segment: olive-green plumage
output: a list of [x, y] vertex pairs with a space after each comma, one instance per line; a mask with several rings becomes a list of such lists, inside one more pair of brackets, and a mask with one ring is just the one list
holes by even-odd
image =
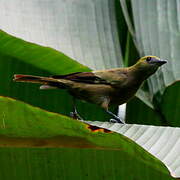
[[137, 63], [132, 66], [125, 68], [117, 68], [113, 69], [103, 70], [88, 72], [79, 72], [71, 74], [65, 75], [60, 75], [48, 77], [42, 77], [27, 75], [15, 75], [14, 80], [16, 81], [37, 83], [44, 84], [39, 88], [43, 89], [54, 88], [60, 88], [67, 89], [70, 94], [76, 98], [92, 103], [97, 104], [103, 108], [108, 111], [109, 106], [114, 105], [118, 105], [122, 104], [126, 102], [133, 97], [145, 79], [146, 80], [149, 76], [155, 73], [158, 68], [166, 62], [166, 61], [159, 58], [155, 56], [145, 56], [140, 59]]

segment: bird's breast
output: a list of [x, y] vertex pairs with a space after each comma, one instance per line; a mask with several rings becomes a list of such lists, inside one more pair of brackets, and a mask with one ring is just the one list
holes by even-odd
[[114, 88], [114, 90], [110, 95], [110, 96], [111, 102], [110, 100], [110, 105], [120, 105], [126, 103], [128, 101], [135, 95], [141, 84], [142, 83], [137, 83], [139, 84], [132, 84], [119, 88]]

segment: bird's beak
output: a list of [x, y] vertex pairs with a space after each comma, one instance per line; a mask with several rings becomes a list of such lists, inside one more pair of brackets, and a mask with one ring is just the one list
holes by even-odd
[[156, 59], [154, 62], [158, 64], [160, 66], [168, 62], [167, 61], [167, 60], [160, 59]]

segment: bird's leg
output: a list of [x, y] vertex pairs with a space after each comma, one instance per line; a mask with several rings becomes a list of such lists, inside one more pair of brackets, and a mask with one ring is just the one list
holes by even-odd
[[107, 109], [106, 112], [113, 116], [114, 118], [115, 119], [110, 119], [110, 122], [116, 123], [120, 123], [124, 124], [124, 122], [119, 118], [121, 117], [119, 117]]
[[74, 119], [83, 120], [79, 114], [78, 114], [76, 106], [75, 98], [73, 98], [73, 110], [74, 111], [70, 112], [70, 117], [72, 117]]
[[103, 100], [103, 104], [102, 102], [101, 107], [105, 109], [107, 113], [114, 117], [114, 119], [110, 119], [110, 122], [119, 123], [125, 124], [124, 123], [120, 118], [121, 117], [119, 117], [110, 111], [108, 109], [110, 101], [111, 100], [107, 97], [104, 97]]

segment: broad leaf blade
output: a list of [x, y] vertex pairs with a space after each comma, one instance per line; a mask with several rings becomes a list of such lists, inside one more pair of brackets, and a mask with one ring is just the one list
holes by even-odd
[[180, 110], [179, 112], [180, 106], [180, 82], [175, 82], [175, 83], [167, 88], [166, 89], [164, 93], [164, 95], [162, 99], [161, 110], [165, 117], [169, 125], [176, 127], [180, 127]]
[[43, 70], [45, 70], [51, 73], [58, 74], [65, 74], [80, 71], [90, 71], [89, 67], [84, 66], [67, 56], [62, 53], [51, 48], [46, 47], [42, 47], [42, 46], [27, 42], [23, 40], [10, 35], [2, 31], [0, 31], [0, 45], [1, 43], [0, 50], [0, 54], [5, 55], [20, 61], [27, 63]]
[[[16, 0], [11, 3], [3, 0], [0, 6], [2, 11], [0, 13], [0, 20], [1, 28], [7, 32], [28, 41], [57, 49], [93, 69], [101, 69], [122, 66], [122, 56], [117, 28], [116, 15], [116, 9], [119, 9], [114, 5], [117, 5], [115, 1], [107, 0], [95, 0], [91, 1], [77, 0], [75, 2], [71, 0], [67, 1], [62, 0], [54, 1], [49, 0], [45, 3], [34, 0], [30, 2], [25, 1], [23, 5], [17, 5], [21, 4], [21, 0]], [[122, 22], [121, 27], [125, 26]], [[11, 10], [16, 8], [16, 11]], [[24, 13], [25, 9], [27, 13]]]
[[138, 179], [149, 180], [153, 179], [164, 180], [170, 180], [175, 179], [164, 173], [164, 174], [157, 170], [151, 170], [151, 167], [146, 164], [142, 164], [138, 161], [133, 161], [136, 163], [132, 163], [133, 159], [132, 157], [128, 157], [118, 151], [95, 149], [61, 148], [12, 148], [0, 148], [1, 171], [0, 175], [1, 179], [6, 180], [12, 179], [41, 180], [57, 179], [70, 180], [74, 179], [97, 180], [101, 179], [108, 180], [124, 179], [127, 180]]
[[157, 126], [151, 126], [143, 125], [129, 124], [123, 125], [118, 123], [114, 124], [113, 124], [106, 122], [88, 122], [89, 124], [104, 128], [106, 128], [112, 131], [122, 134], [127, 137], [131, 139], [141, 146], [149, 152], [160, 160], [166, 165], [170, 172], [172, 176], [177, 178], [180, 177], [180, 164], [179, 162], [180, 158], [180, 154], [179, 150], [180, 146], [180, 128], [167, 127]]
[[142, 101], [138, 98], [134, 98], [127, 104], [126, 115], [126, 123], [135, 124], [152, 125], [152, 124], [155, 125], [159, 126], [163, 125], [167, 125], [166, 121], [165, 123], [163, 118], [162, 120], [161, 117], [155, 110], [148, 106]]
[[[0, 143], [2, 155], [6, 155], [10, 150], [2, 147], [36, 147], [36, 149], [27, 149], [29, 156], [29, 163], [33, 162], [33, 157], [37, 157], [38, 151], [37, 147], [41, 147], [41, 152], [46, 154], [50, 161], [57, 161], [60, 165], [56, 165], [60, 171], [63, 171], [65, 179], [69, 179], [68, 173], [76, 174], [76, 167], [74, 171], [71, 165], [67, 168], [63, 169], [62, 164], [66, 167], [66, 163], [85, 163], [84, 159], [80, 160], [83, 156], [85, 160], [96, 153], [97, 157], [96, 157], [101, 163], [101, 167], [93, 168], [98, 165], [88, 161], [83, 167], [92, 169], [88, 176], [93, 177], [94, 173], [106, 174], [106, 169], [110, 167], [108, 162], [113, 161], [111, 165], [113, 165], [116, 171], [113, 171], [111, 176], [106, 179], [111, 179], [121, 177], [126, 177], [126, 179], [139, 178], [143, 175], [144, 179], [149, 179], [149, 177], [157, 177], [167, 179], [171, 179], [167, 170], [160, 161], [156, 159], [135, 143], [126, 137], [116, 133], [104, 131], [102, 128], [100, 131], [92, 131], [86, 123], [71, 119], [56, 113], [51, 113], [18, 101], [4, 97], [0, 97], [1, 125], [1, 139]], [[21, 148], [17, 151], [13, 149], [12, 154], [13, 157], [17, 156], [18, 151], [22, 153], [22, 161], [17, 160], [16, 168], [18, 173], [19, 166], [23, 165], [26, 170], [27, 164], [26, 160], [27, 156], [25, 150]], [[132, 170], [131, 176], [124, 172], [129, 172], [129, 169], [136, 169], [136, 167], [147, 171], [143, 173]], [[46, 166], [41, 166], [37, 165], [39, 171], [43, 170]], [[80, 150], [79, 148], [92, 148], [92, 150]], [[120, 161], [112, 160], [112, 156], [116, 157]], [[13, 163], [11, 157], [5, 160], [7, 161]], [[45, 147], [51, 147], [54, 149], [48, 151]], [[48, 159], [40, 157], [41, 161], [46, 161]], [[47, 174], [51, 174], [54, 170], [48, 170]], [[62, 147], [67, 148], [76, 148], [78, 149], [61, 149]], [[79, 157], [78, 154], [83, 155], [78, 160], [75, 156]], [[121, 165], [121, 161], [126, 163], [126, 166]], [[0, 160], [4, 161], [3, 156], [0, 156]], [[30, 165], [31, 169], [33, 169], [35, 165]], [[36, 163], [40, 163], [40, 161], [36, 159]], [[30, 176], [34, 176], [34, 172], [32, 172]], [[59, 155], [63, 152], [64, 157]], [[55, 147], [59, 147], [59, 149], [53, 148]], [[0, 174], [1, 178], [4, 174]], [[103, 155], [109, 156], [107, 158]], [[16, 174], [17, 178], [20, 176]], [[82, 167], [79, 168], [83, 171]], [[102, 149], [99, 152], [98, 149]], [[84, 177], [83, 173], [82, 177]]]

